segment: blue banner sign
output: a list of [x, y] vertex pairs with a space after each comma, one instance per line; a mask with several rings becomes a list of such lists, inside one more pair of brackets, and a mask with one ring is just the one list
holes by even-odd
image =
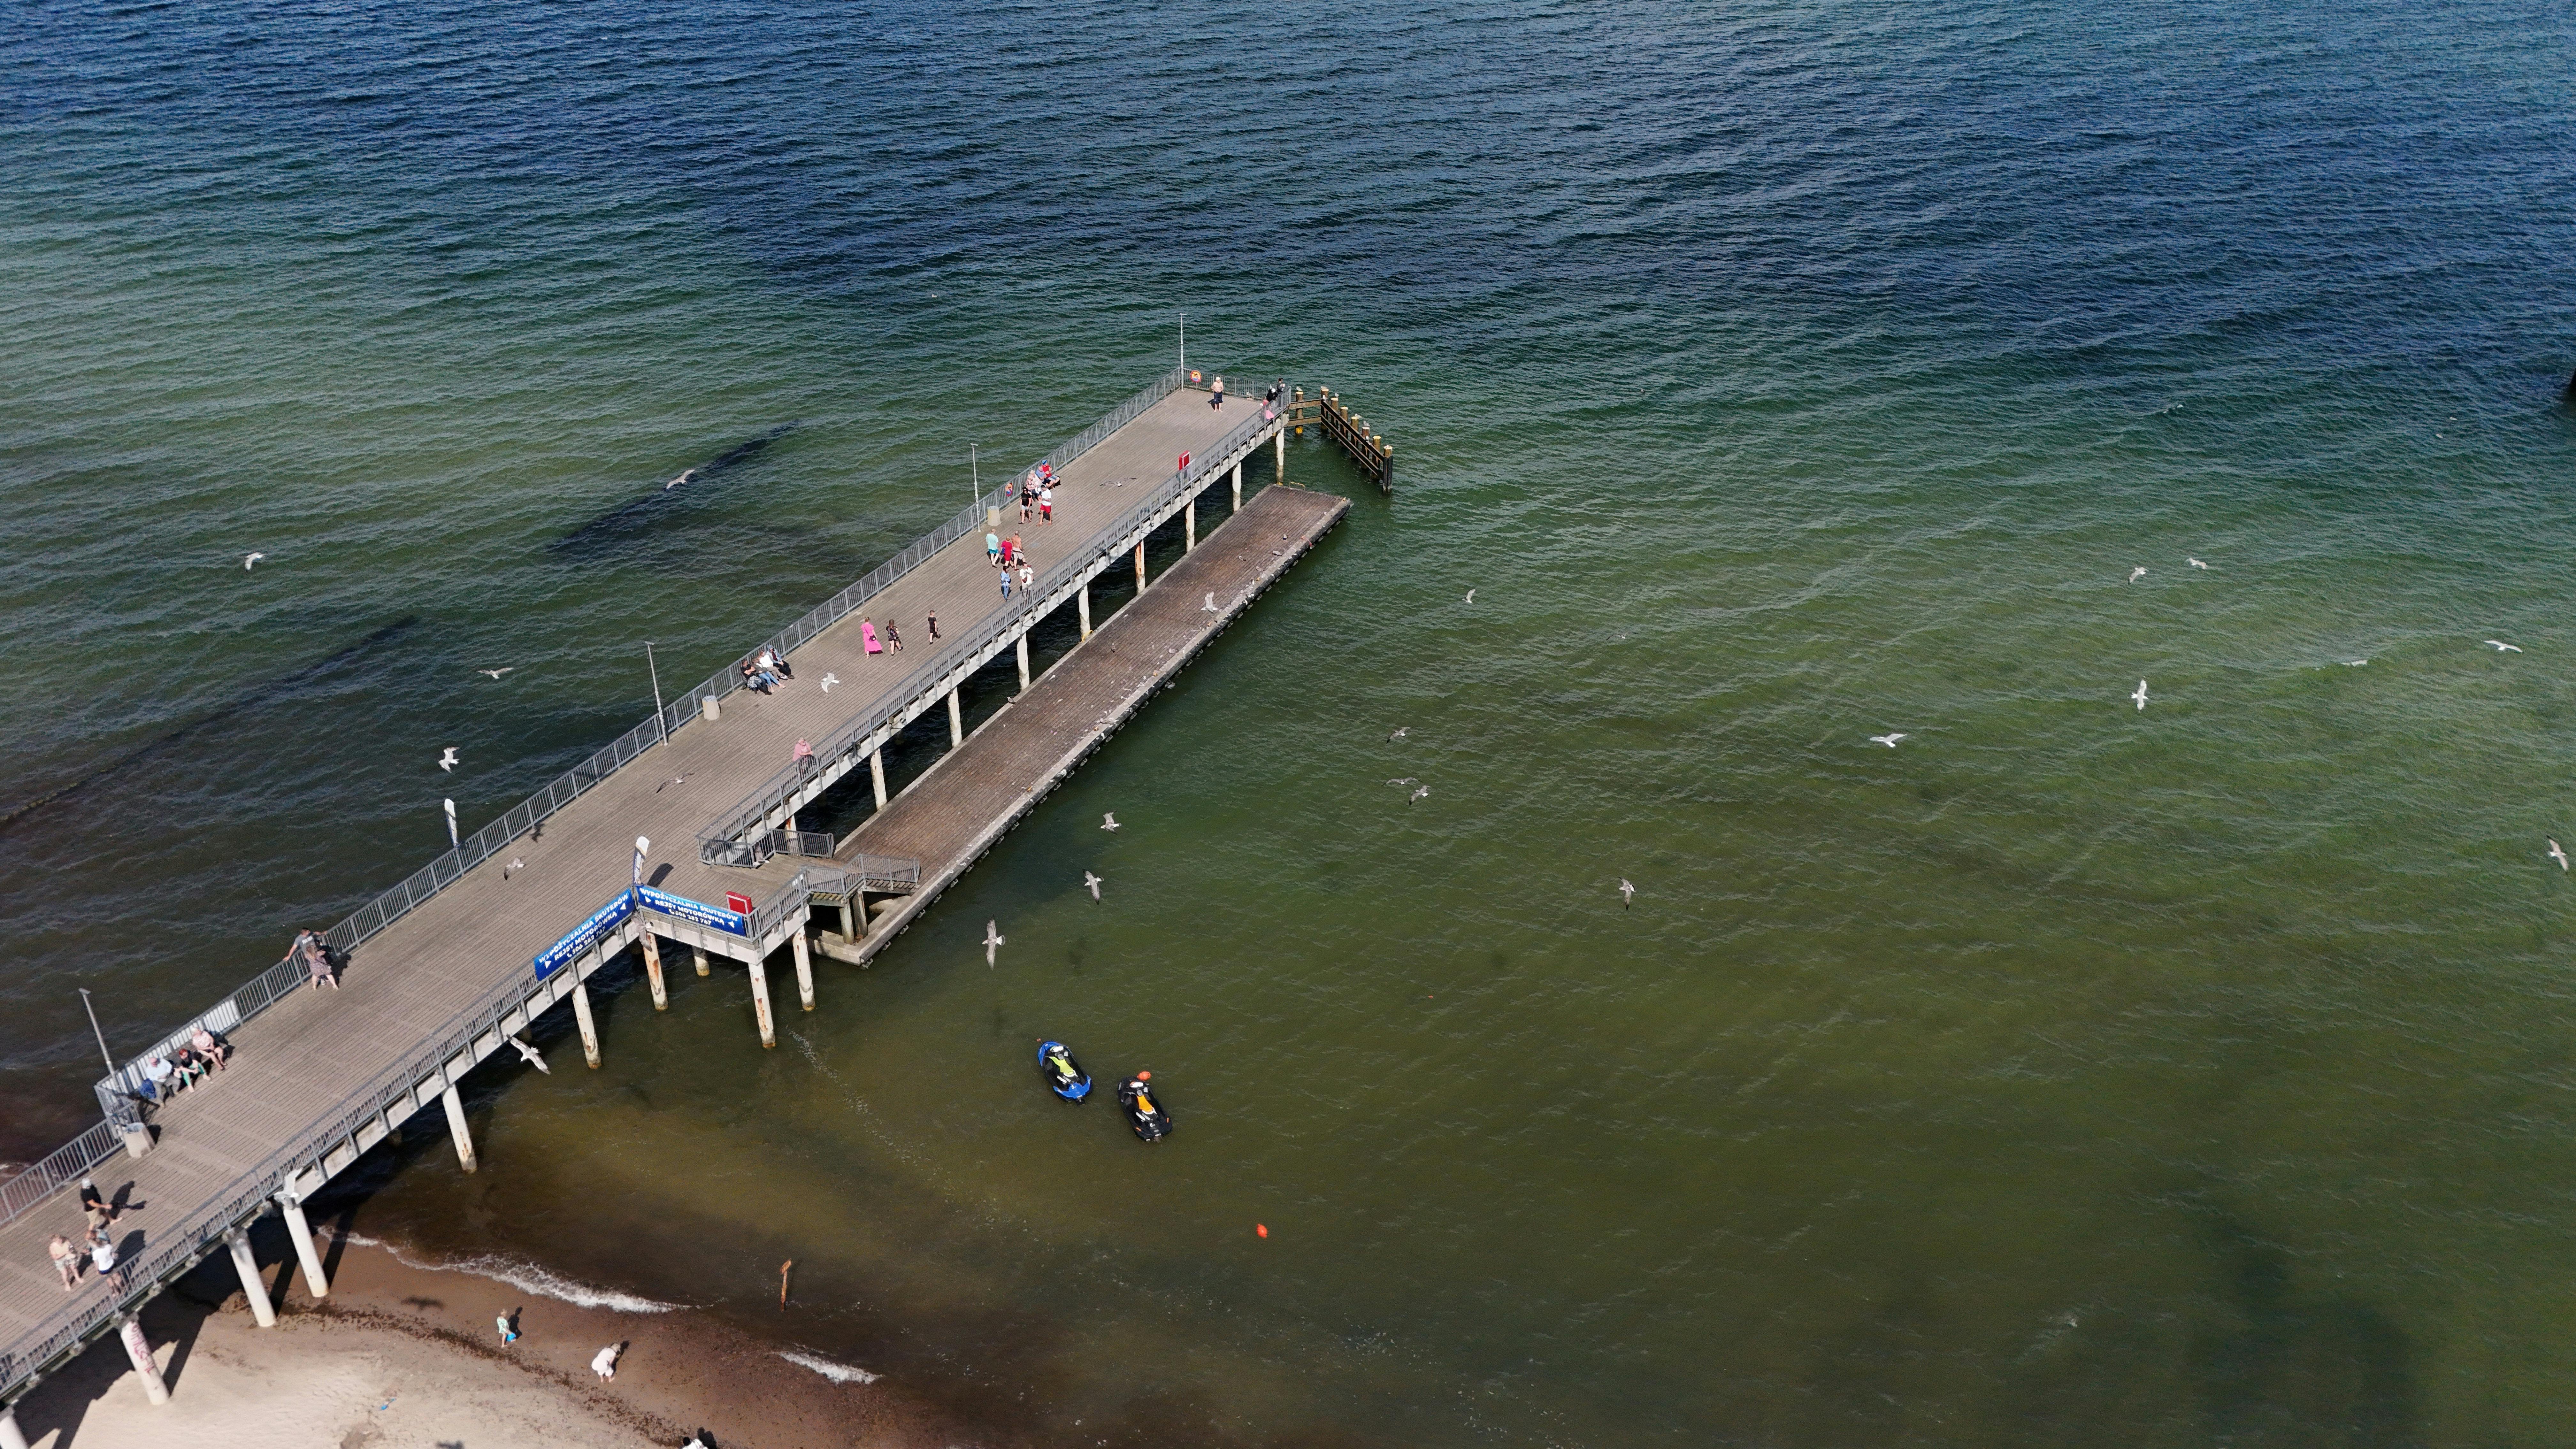
[[538, 979], [544, 979], [597, 944], [601, 939], [631, 916], [635, 908], [635, 894], [631, 889], [610, 900], [579, 926], [534, 958], [535, 973]]
[[643, 905], [667, 915], [738, 936], [749, 936], [748, 917], [690, 899], [671, 895], [651, 887], [638, 887]]

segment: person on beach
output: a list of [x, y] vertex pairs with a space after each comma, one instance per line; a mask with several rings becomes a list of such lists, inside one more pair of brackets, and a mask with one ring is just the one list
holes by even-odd
[[1037, 495], [1041, 524], [1052, 524], [1052, 512], [1053, 490], [1051, 485], [1041, 485]]
[[1225, 386], [1224, 381], [1220, 374], [1212, 379], [1211, 394], [1211, 409], [1221, 409], [1224, 400]]
[[926, 625], [930, 638], [934, 643], [941, 638], [935, 611], [931, 611], [927, 614]]
[[885, 625], [884, 632], [887, 649], [893, 652], [902, 652], [903, 646], [895, 621], [890, 618]]
[[69, 1292], [75, 1288], [80, 1270], [80, 1254], [68, 1238], [57, 1233], [49, 1241], [48, 1252], [60, 1278], [64, 1291]]
[[502, 1341], [505, 1346], [515, 1343], [520, 1335], [513, 1321], [516, 1315], [516, 1309], [511, 1312], [500, 1315], [495, 1320]]
[[617, 1361], [625, 1346], [623, 1342], [602, 1347], [591, 1362], [591, 1368], [603, 1382], [614, 1380]]
[[985, 541], [988, 553], [988, 561], [998, 563], [1002, 561], [1002, 548], [1000, 539], [996, 533], [988, 531]]

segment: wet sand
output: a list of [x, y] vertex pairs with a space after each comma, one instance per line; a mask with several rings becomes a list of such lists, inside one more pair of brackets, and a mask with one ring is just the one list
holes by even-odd
[[[183, 1442], [193, 1449], [305, 1445], [361, 1449], [475, 1449], [505, 1445], [593, 1446], [608, 1449], [677, 1445], [701, 1428], [718, 1449], [916, 1449], [987, 1441], [884, 1382], [840, 1382], [779, 1357], [777, 1347], [692, 1311], [633, 1312], [565, 1303], [464, 1271], [410, 1266], [378, 1245], [343, 1241], [329, 1300], [310, 1300], [298, 1277], [281, 1295], [278, 1327], [259, 1329], [224, 1259], [217, 1258], [155, 1301], [142, 1318], [173, 1392], [170, 1405], [152, 1407], [113, 1340], [102, 1343], [20, 1401], [18, 1416], [35, 1449], [124, 1449]], [[588, 1363], [604, 1344], [626, 1343], [613, 1383], [597, 1380]], [[516, 1310], [520, 1339], [502, 1346], [494, 1318]], [[271, 1263], [267, 1276], [275, 1294], [286, 1268]]]

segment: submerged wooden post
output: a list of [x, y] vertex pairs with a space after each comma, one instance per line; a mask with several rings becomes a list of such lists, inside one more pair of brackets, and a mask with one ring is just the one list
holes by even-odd
[[1029, 687], [1031, 680], [1028, 634], [1024, 631], [1016, 641], [1016, 660], [1020, 687], [1023, 692]]
[[246, 1231], [238, 1226], [225, 1233], [228, 1249], [256, 1324], [263, 1328], [274, 1328], [277, 1319]]
[[1146, 562], [1144, 545], [1141, 540], [1136, 546], [1134, 552], [1134, 565], [1139, 593], [1146, 587]]
[[648, 930], [641, 938], [641, 942], [654, 1008], [659, 1011], [667, 1010], [667, 998], [657, 938]]
[[881, 748], [870, 754], [870, 767], [876, 808], [883, 811], [889, 799]]
[[754, 952], [749, 961], [749, 972], [752, 988], [756, 1019], [763, 1048], [773, 1048], [775, 1043], [774, 1027], [765, 971], [765, 956], [759, 953], [754, 942]]
[[815, 1009], [815, 994], [809, 947], [802, 922], [791, 937], [792, 949], [802, 1010], [810, 1012]]
[[1242, 505], [1242, 461], [1238, 458], [1231, 470], [1231, 482], [1232, 502], [1231, 511], [1239, 511]]
[[707, 953], [703, 946], [692, 946], [696, 974], [701, 977], [706, 977], [710, 975], [710, 968]]
[[1194, 550], [1196, 541], [1195, 510], [1196, 499], [1194, 495], [1185, 502], [1183, 513], [1185, 526], [1185, 551]]
[[130, 1312], [122, 1316], [119, 1335], [137, 1378], [142, 1382], [148, 1401], [155, 1406], [167, 1404], [171, 1396], [136, 1313]]
[[949, 721], [951, 728], [952, 748], [962, 744], [963, 733], [962, 724], [962, 709], [958, 691], [954, 688], [948, 693], [947, 704]]
[[1081, 639], [1088, 640], [1093, 630], [1091, 611], [1090, 580], [1087, 576], [1078, 590], [1078, 613]]
[[309, 1296], [317, 1300], [328, 1297], [328, 1283], [323, 1261], [312, 1233], [309, 1221], [300, 1201], [291, 1194], [279, 1194], [281, 1214], [303, 1272]]
[[451, 1082], [441, 1091], [441, 1099], [462, 1170], [470, 1174], [478, 1170], [476, 1155], [460, 1096]]
[[577, 980], [571, 993], [574, 1006], [574, 1011], [588, 1066], [595, 1071], [601, 1064], [599, 1042], [585, 981]]

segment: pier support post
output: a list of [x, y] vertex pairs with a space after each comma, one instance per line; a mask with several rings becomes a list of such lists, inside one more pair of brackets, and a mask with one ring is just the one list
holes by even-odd
[[1239, 511], [1242, 505], [1243, 464], [1239, 459], [1231, 468], [1231, 486], [1232, 498], [1231, 511]]
[[1285, 429], [1274, 434], [1274, 483], [1285, 483]]
[[801, 1009], [808, 1012], [815, 1009], [815, 996], [809, 946], [803, 923], [801, 921], [791, 937], [792, 951], [798, 983]]
[[755, 954], [749, 959], [749, 971], [757, 1024], [762, 1045], [765, 1049], [774, 1047], [775, 1041], [774, 1026], [765, 971], [765, 956], [758, 954], [755, 946]]
[[290, 1194], [279, 1194], [281, 1214], [304, 1276], [309, 1296], [317, 1300], [327, 1298], [328, 1282], [323, 1262], [301, 1201]]
[[1081, 639], [1086, 640], [1090, 637], [1092, 630], [1090, 586], [1090, 579], [1086, 578], [1081, 585], [1078, 594], [1078, 612]]
[[14, 1407], [0, 1407], [0, 1449], [30, 1449], [30, 1445], [14, 1413]]
[[129, 1312], [121, 1318], [119, 1337], [128, 1354], [134, 1372], [143, 1385], [148, 1401], [154, 1405], [166, 1405], [170, 1399], [170, 1394], [137, 1315]]
[[276, 1324], [276, 1315], [260, 1273], [259, 1267], [247, 1233], [243, 1228], [235, 1227], [225, 1234], [227, 1246], [241, 1283], [246, 1300], [259, 1327], [272, 1329]]
[[1030, 686], [1031, 678], [1028, 637], [1027, 632], [1023, 632], [1016, 641], [1016, 659], [1020, 687], [1023, 692]]
[[648, 930], [641, 939], [653, 1006], [658, 1011], [667, 1010], [667, 998], [657, 938]]
[[1194, 550], [1196, 539], [1195, 512], [1196, 499], [1195, 495], [1185, 502], [1183, 513], [1185, 528], [1185, 552]]
[[870, 768], [876, 809], [883, 811], [889, 799], [881, 748], [870, 754]]
[[451, 1082], [442, 1090], [441, 1099], [462, 1170], [470, 1174], [479, 1170], [476, 1155], [460, 1096]]
[[858, 939], [858, 932], [854, 925], [854, 904], [857, 917], [863, 920], [865, 907], [863, 889], [853, 885], [849, 898], [845, 899], [839, 908], [840, 920], [843, 928], [842, 934], [846, 940], [854, 941]]
[[588, 1067], [595, 1070], [601, 1066], [599, 1041], [585, 981], [576, 981], [571, 994], [574, 1006], [574, 1012], [582, 1041]]
[[1134, 552], [1134, 565], [1138, 591], [1142, 592], [1146, 585], [1146, 562], [1144, 545], [1141, 540], [1136, 546]]
[[962, 716], [962, 708], [958, 690], [952, 689], [948, 694], [947, 705], [951, 734], [952, 749], [961, 744], [963, 739]]
[[692, 946], [696, 974], [701, 977], [707, 977], [711, 974], [707, 953], [703, 946]]

